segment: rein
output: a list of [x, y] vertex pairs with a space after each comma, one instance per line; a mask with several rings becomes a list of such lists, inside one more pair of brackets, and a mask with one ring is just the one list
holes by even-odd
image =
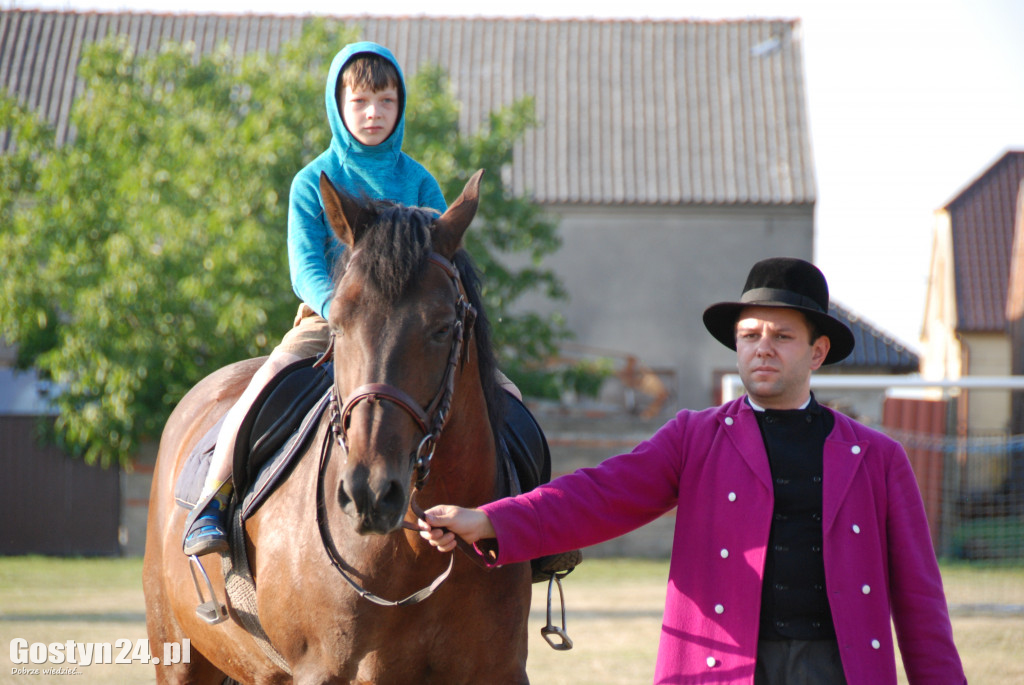
[[[454, 563], [454, 553], [450, 557], [447, 568], [429, 585], [403, 599], [395, 601], [382, 598], [362, 587], [344, 568], [352, 568], [341, 558], [329, 530], [324, 493], [324, 477], [334, 442], [348, 453], [348, 430], [353, 410], [361, 402], [389, 401], [399, 406], [409, 415], [425, 435], [409, 459], [415, 465], [416, 479], [409, 506], [416, 516], [422, 518], [425, 514], [415, 500], [416, 493], [426, 484], [437, 441], [446, 424], [453, 396], [457, 366], [464, 353], [464, 343], [475, 322], [476, 311], [468, 299], [456, 265], [440, 254], [433, 252], [428, 257], [429, 263], [442, 269], [451, 281], [457, 294], [453, 339], [443, 378], [431, 402], [424, 408], [405, 391], [386, 383], [368, 383], [358, 387], [342, 402], [336, 376], [331, 397], [331, 430], [324, 438], [321, 450], [316, 489], [316, 516], [322, 542], [332, 564], [359, 596], [379, 606], [396, 607], [416, 604], [428, 598], [450, 576]], [[488, 568], [486, 558], [462, 540], [458, 538], [459, 548], [484, 569]], [[403, 520], [402, 528], [419, 531], [414, 524]]]
[[430, 585], [398, 601], [384, 599], [361, 586], [345, 569], [348, 565], [341, 557], [334, 543], [329, 529], [324, 494], [324, 477], [333, 442], [329, 433], [323, 441], [318, 472], [316, 491], [316, 516], [322, 542], [332, 564], [342, 577], [356, 592], [361, 597], [377, 605], [387, 607], [397, 607], [418, 604], [432, 595], [451, 573], [454, 563], [454, 554], [450, 555], [448, 566]]

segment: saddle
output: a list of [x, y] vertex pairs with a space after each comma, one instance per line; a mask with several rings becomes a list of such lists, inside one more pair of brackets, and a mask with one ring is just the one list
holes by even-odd
[[[320, 417], [326, 408], [334, 372], [330, 364], [316, 366], [319, 355], [297, 361], [286, 367], [265, 386], [242, 421], [235, 444], [232, 473], [236, 497], [244, 496], [243, 518], [247, 519], [270, 495], [310, 440]], [[175, 497], [180, 506], [197, 510], [201, 509], [199, 497], [222, 424], [223, 418], [197, 443], [186, 460], [176, 484]]]

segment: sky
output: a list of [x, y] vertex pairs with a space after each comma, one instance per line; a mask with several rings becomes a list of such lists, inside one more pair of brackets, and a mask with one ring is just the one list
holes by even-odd
[[463, 0], [389, 0], [383, 3], [350, 4], [320, 0], [244, 0], [0, 0], [1, 7], [196, 12], [225, 12], [464, 16], [663, 19], [800, 18], [802, 26], [806, 94], [818, 190], [814, 260], [829, 280], [832, 298], [916, 350], [923, 319], [934, 214], [1008, 150], [1024, 148], [1024, 2], [1017, 0], [633, 0], [627, 3], [596, 3], [592, 0], [517, 0], [508, 4]]

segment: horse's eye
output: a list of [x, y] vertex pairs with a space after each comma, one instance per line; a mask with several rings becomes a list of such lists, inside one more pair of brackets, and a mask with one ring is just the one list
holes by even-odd
[[435, 331], [432, 336], [433, 340], [438, 342], [442, 342], [446, 340], [449, 336], [451, 332], [452, 328], [452, 324], [446, 324]]

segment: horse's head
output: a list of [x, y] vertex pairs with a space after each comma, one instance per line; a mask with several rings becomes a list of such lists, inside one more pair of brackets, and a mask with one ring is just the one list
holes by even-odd
[[326, 175], [321, 175], [320, 185], [327, 218], [337, 236], [347, 246], [343, 273], [337, 283], [328, 318], [334, 335], [336, 430], [347, 453], [337, 499], [361, 534], [386, 533], [399, 527], [407, 509], [414, 477], [423, 477], [450, 406], [461, 348], [470, 336], [474, 315], [453, 262], [463, 237], [477, 209], [481, 170], [470, 179], [461, 195], [440, 218], [425, 210], [378, 202], [362, 202], [336, 190]]

